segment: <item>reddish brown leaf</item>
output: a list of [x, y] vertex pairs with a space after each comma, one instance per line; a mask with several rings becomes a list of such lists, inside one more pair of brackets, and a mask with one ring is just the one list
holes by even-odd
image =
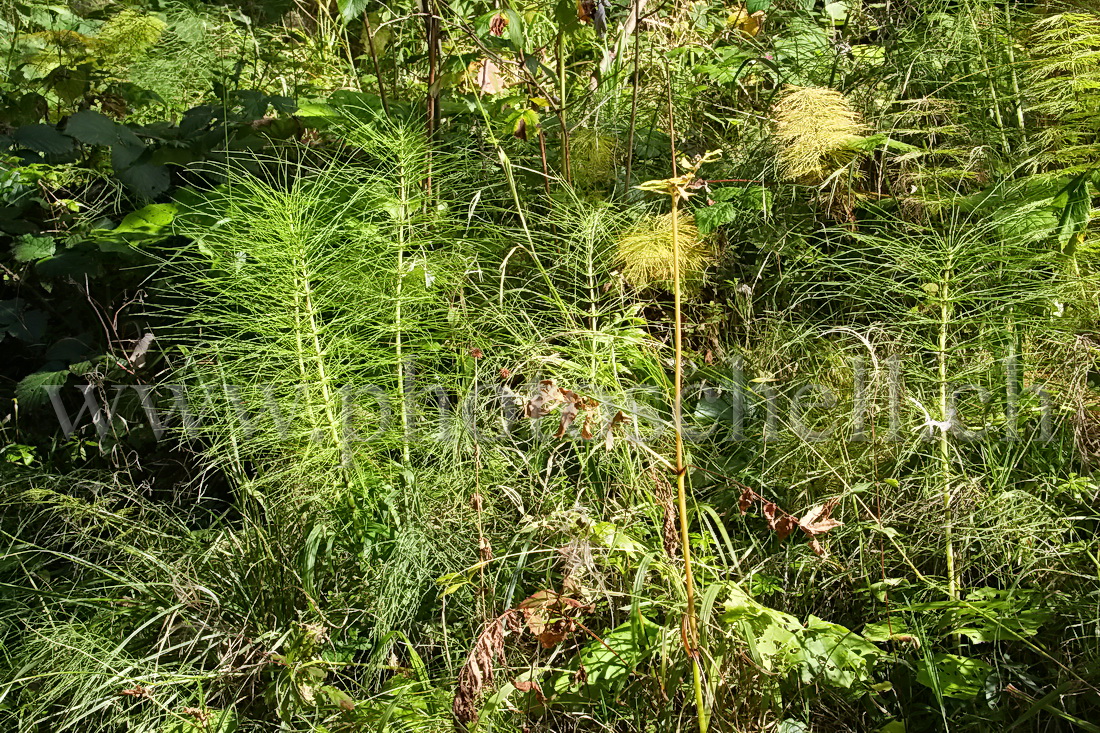
[[118, 692], [119, 695], [133, 697], [141, 699], [152, 699], [152, 693], [149, 689], [139, 685], [132, 688], [127, 688], [123, 689]]
[[760, 497], [751, 489], [745, 486], [739, 499], [739, 510], [741, 515], [745, 515], [749, 508], [751, 508], [753, 502]]
[[762, 511], [767, 521], [769, 529], [775, 531], [777, 527], [776, 522], [777, 505], [769, 501], [763, 502]]
[[774, 529], [779, 540], [785, 540], [798, 526], [798, 518], [792, 515], [785, 515], [776, 521]]
[[547, 700], [539, 683], [535, 680], [524, 681], [516, 680], [511, 684], [518, 690], [522, 692], [534, 692], [540, 703], [545, 704]]
[[525, 409], [525, 416], [531, 418], [537, 418], [545, 416], [555, 407], [563, 401], [562, 395], [553, 380], [543, 380], [539, 382], [537, 395], [527, 402]]
[[620, 410], [613, 417], [606, 428], [604, 440], [604, 448], [607, 450], [611, 450], [614, 445], [614, 435], [613, 431], [616, 426], [624, 422], [626, 418], [624, 412]]
[[490, 22], [489, 29], [491, 34], [498, 37], [502, 36], [509, 23], [508, 18], [502, 14], [495, 15]]

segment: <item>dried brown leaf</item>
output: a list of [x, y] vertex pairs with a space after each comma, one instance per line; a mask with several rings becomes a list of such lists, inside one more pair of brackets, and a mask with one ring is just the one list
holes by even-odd
[[546, 704], [547, 700], [539, 683], [535, 680], [522, 681], [516, 680], [511, 684], [518, 690], [522, 692], [534, 692], [540, 703]]
[[486, 625], [476, 640], [466, 662], [459, 673], [457, 686], [453, 704], [453, 713], [459, 724], [466, 725], [477, 720], [478, 702], [484, 687], [492, 682], [496, 660], [504, 661], [504, 630], [506, 625], [512, 628], [518, 623], [514, 609], [510, 609]]
[[614, 428], [625, 421], [626, 417], [625, 413], [620, 409], [612, 418], [605, 430], [604, 447], [607, 450], [611, 450], [614, 445]]
[[525, 404], [525, 415], [529, 418], [537, 418], [545, 416], [555, 407], [563, 401], [562, 395], [553, 380], [541, 380], [538, 386], [538, 394]]
[[760, 498], [752, 489], [745, 487], [740, 496], [738, 506], [741, 515], [745, 515], [754, 501]]
[[809, 536], [816, 537], [844, 524], [829, 517], [840, 499], [833, 499], [823, 504], [817, 505], [808, 510], [797, 525]]
[[774, 530], [777, 536], [780, 541], [785, 540], [798, 526], [798, 518], [788, 514], [778, 519], [775, 524]]
[[499, 66], [491, 59], [485, 59], [481, 64], [476, 76], [476, 84], [481, 91], [487, 94], [497, 94], [505, 89], [507, 85], [501, 73]]

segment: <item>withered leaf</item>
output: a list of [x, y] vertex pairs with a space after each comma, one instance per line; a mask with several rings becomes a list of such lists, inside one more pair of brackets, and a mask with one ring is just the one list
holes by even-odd
[[798, 526], [798, 518], [792, 515], [785, 515], [777, 520], [775, 524], [774, 530], [777, 536], [780, 541], [785, 540]]
[[738, 506], [741, 515], [745, 515], [755, 500], [759, 498], [758, 496], [751, 488], [745, 487], [740, 496]]
[[476, 721], [479, 698], [484, 687], [492, 682], [494, 673], [494, 665], [498, 657], [503, 663], [504, 651], [504, 627], [516, 628], [517, 623], [515, 609], [511, 609], [487, 624], [477, 638], [465, 664], [459, 672], [457, 687], [453, 703], [453, 713], [456, 719], [465, 725]]
[[568, 427], [575, 419], [579, 413], [582, 403], [580, 398], [573, 391], [566, 389], [561, 389], [560, 393], [565, 402], [562, 412], [558, 429], [554, 436], [555, 438], [559, 438], [563, 437]]
[[594, 398], [586, 397], [581, 400], [581, 408], [584, 412], [584, 420], [582, 424], [581, 435], [583, 440], [591, 440], [594, 436], [594, 426], [596, 417], [598, 417], [598, 408], [599, 404]]
[[795, 528], [798, 527], [798, 519], [792, 515], [787, 514], [778, 509], [777, 505], [772, 502], [768, 501], [763, 504], [762, 510], [767, 522], [769, 529], [775, 532], [780, 541], [786, 539]]
[[476, 76], [476, 84], [481, 91], [487, 94], [496, 94], [504, 90], [507, 86], [498, 66], [492, 59], [485, 59], [481, 64]]
[[842, 522], [830, 518], [832, 511], [838, 503], [840, 499], [833, 499], [825, 503], [811, 507], [797, 524], [808, 536], [815, 537], [825, 533], [837, 527], [842, 526]]
[[518, 690], [522, 692], [534, 692], [540, 703], [545, 704], [547, 700], [539, 683], [535, 680], [522, 681], [516, 680], [511, 684]]
[[626, 417], [623, 411], [619, 410], [612, 418], [605, 430], [604, 447], [607, 450], [611, 450], [614, 445], [614, 428], [625, 421]]
[[525, 416], [529, 418], [536, 418], [546, 416], [555, 407], [563, 401], [562, 395], [553, 380], [541, 380], [538, 386], [538, 394], [525, 404]]
[[825, 557], [827, 553], [817, 538], [832, 529], [843, 525], [840, 521], [831, 519], [830, 514], [840, 500], [835, 498], [822, 504], [811, 507], [797, 524], [809, 538], [809, 546], [817, 555]]
[[502, 36], [509, 23], [508, 18], [502, 14], [498, 14], [490, 20], [489, 30], [492, 35], [498, 37]]
[[551, 590], [546, 589], [536, 592], [518, 605], [526, 621], [528, 630], [536, 637], [544, 648], [550, 648], [558, 644], [577, 629], [572, 617], [587, 607], [579, 601]]

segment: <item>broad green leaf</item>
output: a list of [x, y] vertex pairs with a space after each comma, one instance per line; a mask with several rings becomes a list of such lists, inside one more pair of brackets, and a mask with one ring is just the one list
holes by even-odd
[[12, 135], [14, 142], [23, 147], [51, 155], [65, 155], [73, 150], [72, 139], [57, 131], [53, 126], [46, 124], [34, 124], [17, 128]]
[[362, 15], [369, 3], [365, 0], [337, 0], [337, 5], [341, 18], [348, 24]]
[[164, 204], [150, 204], [127, 215], [115, 229], [110, 230], [110, 234], [139, 234], [150, 235], [159, 233], [174, 220], [177, 209], [175, 204], [168, 203]]
[[85, 110], [75, 114], [67, 121], [64, 133], [85, 144], [111, 146], [123, 144], [134, 146], [142, 146], [140, 139], [127, 127], [118, 123], [102, 114], [91, 110]]
[[49, 396], [44, 387], [64, 385], [71, 373], [68, 369], [54, 371], [43, 371], [35, 372], [25, 377], [16, 384], [15, 389], [16, 398], [24, 408], [33, 409], [47, 403]]
[[942, 696], [960, 699], [971, 699], [981, 691], [986, 678], [992, 670], [991, 666], [982, 660], [950, 654], [934, 654], [931, 659], [921, 660], [918, 664], [917, 682], [939, 692]]
[[800, 679], [806, 684], [821, 684], [844, 689], [864, 687], [870, 684], [872, 669], [876, 660], [882, 655], [882, 651], [859, 635], [842, 626], [825, 621], [811, 615], [804, 630], [800, 635], [800, 645], [803, 662]]
[[55, 252], [56, 246], [54, 238], [29, 235], [22, 235], [11, 249], [16, 262], [29, 262], [52, 256]]
[[116, 172], [116, 176], [126, 185], [140, 197], [147, 200], [155, 198], [168, 190], [170, 183], [170, 174], [167, 167], [149, 164], [141, 164]]
[[631, 673], [654, 648], [660, 628], [644, 617], [640, 617], [640, 622], [626, 622], [602, 637], [602, 641], [594, 640], [585, 646], [580, 655], [581, 662], [587, 671], [587, 684], [607, 689], [614, 689], [624, 683]]

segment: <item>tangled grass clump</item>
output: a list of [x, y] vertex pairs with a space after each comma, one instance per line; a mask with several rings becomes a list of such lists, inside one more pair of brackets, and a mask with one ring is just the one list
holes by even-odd
[[[644, 217], [618, 240], [618, 257], [624, 278], [636, 288], [643, 289], [671, 282], [673, 275], [673, 257], [672, 214]], [[690, 289], [697, 288], [701, 283], [707, 267], [716, 260], [715, 248], [701, 236], [692, 216], [681, 213], [679, 219], [680, 266], [683, 283]]]

